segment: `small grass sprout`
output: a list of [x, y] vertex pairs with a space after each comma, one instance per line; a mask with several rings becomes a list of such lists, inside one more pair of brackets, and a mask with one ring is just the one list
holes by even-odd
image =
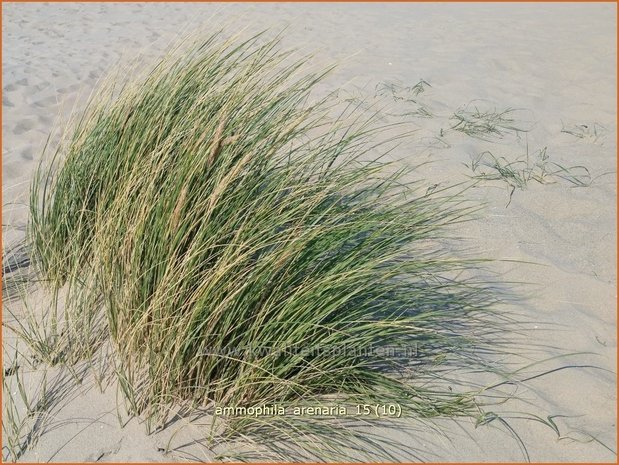
[[464, 164], [474, 172], [473, 179], [481, 181], [504, 181], [508, 186], [510, 191], [508, 207], [515, 189], [524, 190], [530, 182], [536, 182], [540, 184], [548, 184], [566, 180], [573, 187], [587, 187], [591, 185], [592, 179], [590, 172], [586, 167], [581, 165], [566, 167], [550, 161], [546, 146], [535, 153], [533, 158], [528, 155], [528, 148], [526, 157], [510, 161], [504, 157], [497, 157], [489, 151], [484, 151], [473, 158], [469, 164]]
[[561, 132], [562, 133], [568, 134], [577, 138], [589, 141], [593, 143], [600, 143], [606, 137], [607, 130], [604, 126], [596, 122], [587, 124], [583, 123], [567, 126], [563, 122]]
[[519, 109], [509, 108], [499, 111], [495, 109], [484, 108], [481, 104], [474, 101], [461, 108], [454, 113], [450, 119], [454, 121], [450, 129], [461, 132], [469, 136], [485, 140], [491, 139], [494, 137], [502, 138], [505, 134], [510, 132], [517, 133], [529, 131], [526, 122], [517, 117]]
[[432, 87], [427, 81], [422, 79], [413, 85], [406, 85], [399, 81], [387, 81], [381, 82], [375, 86], [374, 98], [387, 98], [395, 103], [399, 104], [400, 109], [395, 108], [385, 113], [386, 115], [396, 117], [416, 117], [429, 118], [433, 116], [427, 106], [420, 102], [417, 97], [425, 91], [427, 87]]

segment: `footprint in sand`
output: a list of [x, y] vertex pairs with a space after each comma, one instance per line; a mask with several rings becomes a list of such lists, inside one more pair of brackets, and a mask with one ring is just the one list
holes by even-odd
[[13, 130], [13, 134], [18, 135], [24, 134], [25, 133], [31, 130], [35, 127], [35, 123], [31, 120], [25, 119], [26, 120], [22, 120], [17, 124], [16, 124]]
[[38, 115], [37, 118], [38, 122], [42, 125], [45, 126], [51, 126], [52, 122], [52, 118], [51, 118], [48, 116], [42, 115]]
[[20, 151], [20, 156], [22, 160], [29, 161], [33, 160], [33, 150], [30, 148], [26, 148]]
[[38, 108], [45, 108], [53, 106], [57, 104], [57, 100], [55, 96], [49, 96], [44, 98], [43, 98], [34, 102], [33, 105], [37, 107]]
[[14, 105], [7, 96], [3, 96], [2, 101], [2, 106], [5, 107], [14, 107]]
[[7, 85], [3, 87], [4, 92], [12, 92], [16, 91], [19, 87], [28, 85], [28, 78], [24, 78], [19, 80], [14, 83], [8, 84]]
[[76, 91], [79, 87], [79, 85], [78, 84], [74, 84], [67, 87], [61, 88], [60, 88], [56, 91], [60, 94], [65, 94], [70, 93]]
[[50, 82], [48, 81], [44, 81], [39, 84], [31, 86], [35, 89], [36, 92], [40, 92], [44, 90], [50, 86]]

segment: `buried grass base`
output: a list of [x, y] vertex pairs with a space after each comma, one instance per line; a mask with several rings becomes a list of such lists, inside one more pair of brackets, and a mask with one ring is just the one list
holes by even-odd
[[[475, 277], [483, 261], [460, 259], [444, 246], [444, 232], [474, 211], [454, 189], [426, 194], [412, 181], [414, 173], [384, 156], [402, 136], [397, 125], [376, 126], [371, 116], [351, 106], [341, 107], [333, 96], [313, 102], [311, 91], [326, 73], [308, 73], [291, 52], [278, 51], [278, 42], [261, 38], [223, 41], [217, 36], [174, 51], [137, 82], [122, 87], [112, 82], [103, 87], [57, 149], [51, 164], [41, 166], [32, 185], [29, 233], [36, 267], [54, 291], [67, 291], [66, 314], [98, 322], [97, 315], [106, 315], [104, 329], [114, 344], [117, 380], [132, 413], [144, 416], [152, 430], [164, 425], [175, 405], [184, 403], [196, 408], [245, 408], [270, 404], [317, 407], [332, 405], [394, 405], [399, 417], [421, 422], [434, 417], [485, 417], [479, 401], [484, 386], [458, 381], [460, 373], [503, 373], [494, 360], [510, 348], [510, 317], [496, 313], [498, 297], [493, 284]], [[261, 457], [342, 460], [355, 454], [392, 459], [380, 440], [356, 426], [385, 422], [385, 418], [291, 416], [269, 418], [243, 416], [220, 418], [219, 441], [261, 437]]]

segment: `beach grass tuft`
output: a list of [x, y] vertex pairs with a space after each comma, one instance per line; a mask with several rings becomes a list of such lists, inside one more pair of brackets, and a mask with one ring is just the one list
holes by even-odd
[[[500, 370], [484, 358], [501, 350], [506, 320], [495, 312], [493, 286], [476, 274], [485, 261], [461, 258], [444, 244], [450, 230], [474, 211], [457, 188], [436, 190], [430, 194], [416, 180], [414, 169], [389, 160], [388, 153], [401, 137], [397, 124], [378, 126], [372, 114], [339, 102], [331, 93], [322, 99], [314, 96], [330, 69], [308, 72], [307, 58], [279, 49], [279, 42], [258, 36], [245, 40], [213, 37], [175, 49], [142, 77], [128, 83], [111, 82], [101, 88], [48, 162], [41, 164], [31, 190], [29, 237], [35, 267], [54, 293], [66, 292], [65, 319], [81, 326], [108, 332], [114, 346], [118, 383], [134, 414], [146, 416], [154, 429], [164, 424], [172, 405], [185, 401], [196, 407], [269, 405], [392, 404], [401, 407], [403, 416], [422, 420], [442, 416], [480, 416], [476, 386], [458, 387], [453, 373]], [[276, 418], [265, 426], [260, 418], [222, 418], [232, 439], [267, 429], [274, 441], [290, 439], [300, 451], [327, 445], [336, 458], [350, 431], [337, 420]], [[505, 113], [492, 123], [495, 132], [511, 124]], [[364, 447], [381, 450], [368, 440]], [[280, 451], [275, 458], [291, 457]]]

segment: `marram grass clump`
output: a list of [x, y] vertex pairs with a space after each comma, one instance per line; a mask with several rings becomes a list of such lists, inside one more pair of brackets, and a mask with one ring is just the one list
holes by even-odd
[[[458, 387], [453, 381], [459, 370], [487, 370], [482, 357], [498, 330], [488, 289], [474, 279], [476, 262], [462, 260], [440, 245], [444, 229], [466, 218], [471, 211], [453, 189], [428, 195], [413, 182], [414, 171], [384, 157], [401, 136], [397, 126], [377, 127], [371, 115], [340, 105], [333, 95], [316, 101], [311, 92], [326, 74], [306, 72], [305, 60], [278, 49], [278, 42], [255, 37], [246, 41], [213, 38], [175, 50], [135, 83], [104, 85], [58, 148], [51, 164], [42, 164], [32, 188], [29, 234], [38, 268], [55, 292], [67, 287], [76, 298], [68, 299], [67, 312], [104, 312], [116, 355], [118, 382], [135, 413], [163, 422], [172, 405], [189, 402], [193, 407], [279, 405], [374, 404], [397, 404], [406, 418], [424, 419], [439, 416], [480, 415], [474, 389]], [[233, 417], [224, 419], [225, 430], [244, 435], [258, 430], [295, 445], [285, 451], [272, 447], [276, 458], [292, 457], [292, 450], [321, 450], [319, 459], [336, 458], [354, 436], [342, 421]], [[367, 434], [356, 450], [374, 447]]]

